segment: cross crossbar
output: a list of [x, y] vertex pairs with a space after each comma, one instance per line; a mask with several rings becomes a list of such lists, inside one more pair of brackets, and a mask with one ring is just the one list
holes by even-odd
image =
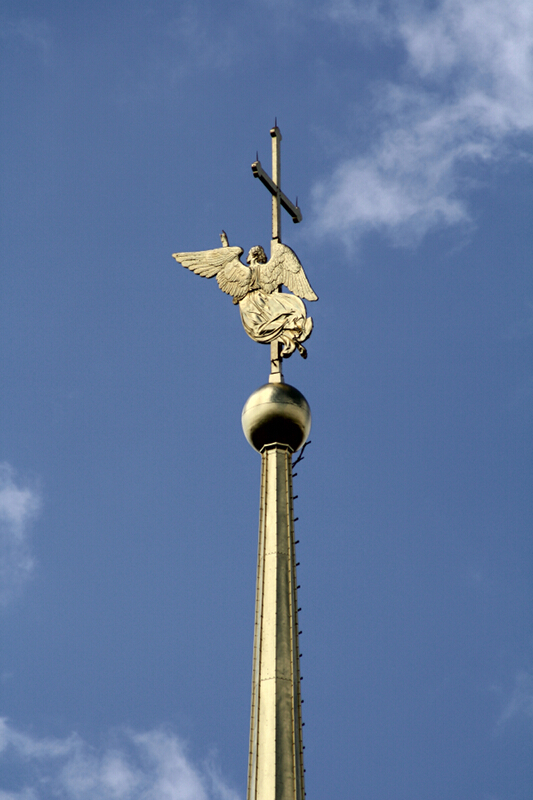
[[281, 206], [289, 213], [292, 218], [294, 223], [299, 223], [302, 219], [302, 214], [300, 209], [297, 205], [293, 204], [274, 182], [262, 167], [260, 161], [256, 161], [251, 166], [254, 177], [259, 178], [261, 182], [265, 185], [272, 195], [275, 196], [279, 193]]

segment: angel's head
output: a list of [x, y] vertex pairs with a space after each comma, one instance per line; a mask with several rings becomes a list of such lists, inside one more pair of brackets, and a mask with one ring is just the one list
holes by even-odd
[[260, 246], [255, 246], [250, 249], [247, 258], [247, 264], [263, 263], [267, 263], [267, 258], [264, 249]]

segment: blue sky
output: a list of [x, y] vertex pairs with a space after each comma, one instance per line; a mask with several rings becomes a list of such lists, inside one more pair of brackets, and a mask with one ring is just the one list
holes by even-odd
[[303, 208], [302, 224], [283, 219], [283, 240], [296, 251], [320, 300], [308, 308], [316, 323], [305, 362], [296, 353], [285, 365], [285, 377], [306, 395], [313, 413], [312, 441], [296, 477], [307, 796], [407, 800], [529, 800], [533, 781], [532, 465], [533, 333], [533, 8], [528, 0], [443, 0], [439, 2], [232, 2], [17, 2], [0, 3], [2, 326], [3, 421], [0, 454], [1, 800], [241, 800], [245, 797], [260, 463], [240, 430], [243, 402], [267, 378], [268, 350], [247, 339], [230, 298], [175, 263], [172, 252], [216, 248], [222, 227], [245, 250], [270, 238], [270, 197], [249, 170], [256, 153], [270, 170], [270, 129], [276, 116], [282, 132], [282, 187]]

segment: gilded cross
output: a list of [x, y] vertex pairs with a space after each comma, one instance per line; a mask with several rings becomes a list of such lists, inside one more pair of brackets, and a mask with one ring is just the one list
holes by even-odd
[[[276, 121], [275, 126], [269, 131], [272, 138], [272, 178], [262, 168], [260, 161], [256, 160], [251, 166], [254, 177], [259, 178], [272, 195], [272, 241], [281, 242], [281, 206], [289, 213], [294, 223], [299, 223], [302, 219], [301, 211], [297, 204], [293, 204], [281, 190], [280, 157], [280, 145], [282, 138], [281, 133]], [[277, 340], [271, 343], [271, 369], [270, 382], [284, 382], [281, 368], [281, 343]], [[281, 291], [280, 285], [277, 291]]]
[[280, 159], [280, 145], [282, 138], [280, 130], [276, 124], [270, 131], [272, 139], [272, 178], [264, 171], [259, 160], [255, 161], [251, 166], [254, 177], [259, 178], [272, 195], [272, 240], [281, 241], [281, 230], [280, 207], [282, 206], [291, 216], [295, 224], [302, 220], [302, 216], [300, 208], [292, 203], [281, 190]]

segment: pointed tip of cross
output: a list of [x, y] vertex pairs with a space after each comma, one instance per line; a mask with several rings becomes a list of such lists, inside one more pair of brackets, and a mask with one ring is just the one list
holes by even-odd
[[275, 117], [275, 122], [274, 127], [270, 129], [270, 133], [272, 138], [276, 138], [277, 137], [280, 141], [281, 139], [281, 132], [278, 126], [277, 121], [277, 117]]

